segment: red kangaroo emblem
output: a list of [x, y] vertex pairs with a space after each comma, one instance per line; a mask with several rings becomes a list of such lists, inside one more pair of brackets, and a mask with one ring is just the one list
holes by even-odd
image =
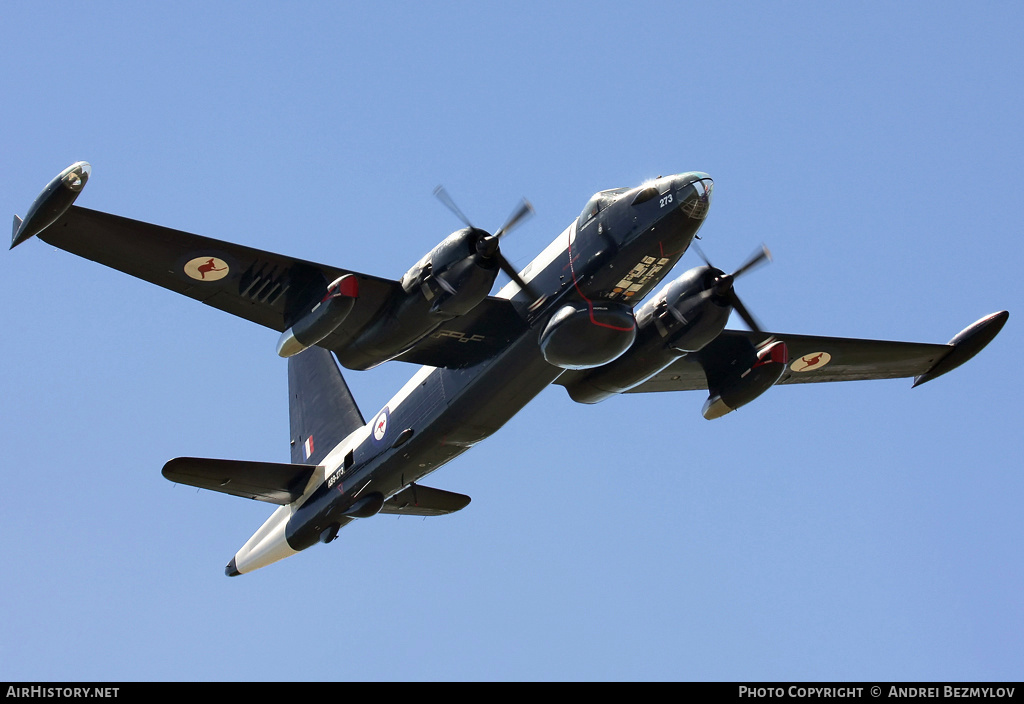
[[227, 267], [217, 268], [214, 263], [214, 258], [210, 258], [206, 263], [201, 265], [197, 267], [198, 272], [199, 272], [203, 279], [205, 279], [205, 274], [209, 272], [223, 271], [227, 269]]
[[805, 356], [801, 358], [801, 361], [805, 363], [805, 366], [796, 371], [802, 371], [814, 366], [820, 361], [824, 353], [818, 353], [816, 356], [809, 358]]

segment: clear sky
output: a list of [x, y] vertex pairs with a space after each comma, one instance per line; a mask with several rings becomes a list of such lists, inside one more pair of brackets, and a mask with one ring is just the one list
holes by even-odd
[[[551, 387], [493, 437], [431, 476], [427, 483], [474, 497], [464, 512], [435, 520], [378, 516], [349, 525], [337, 539], [253, 574], [228, 580], [222, 568], [274, 507], [169, 483], [159, 472], [176, 455], [289, 461], [285, 362], [274, 354], [277, 334], [35, 241], [0, 255], [0, 316], [5, 344], [0, 386], [4, 490], [0, 526], [0, 680], [503, 680], [507, 679], [830, 680], [1020, 680], [1024, 671], [1021, 317], [1024, 12], [1020, 3], [379, 3], [11, 3], [3, 9], [0, 212], [23, 214], [46, 181], [77, 159], [90, 160], [94, 171], [79, 205], [396, 279], [460, 223], [431, 196], [441, 182], [475, 223], [495, 229], [524, 195], [538, 212], [502, 245], [508, 257], [523, 266], [574, 218], [593, 192], [683, 170], [704, 170], [715, 178], [715, 197], [700, 246], [726, 270], [766, 242], [776, 261], [741, 280], [738, 291], [768, 330], [943, 343], [982, 315], [1008, 308], [1012, 315], [1002, 334], [968, 366], [911, 392], [909, 380], [781, 387], [716, 422], [701, 418], [702, 393], [634, 395], [583, 407]], [[373, 415], [415, 369], [396, 363], [346, 376], [365, 415]], [[678, 272], [700, 263], [689, 253]]]

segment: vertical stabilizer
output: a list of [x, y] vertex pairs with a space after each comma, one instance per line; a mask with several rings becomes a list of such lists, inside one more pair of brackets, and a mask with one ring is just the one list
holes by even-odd
[[365, 422], [337, 365], [331, 352], [317, 347], [312, 347], [288, 359], [289, 402], [291, 443], [291, 462], [298, 464], [319, 464], [336, 445]]

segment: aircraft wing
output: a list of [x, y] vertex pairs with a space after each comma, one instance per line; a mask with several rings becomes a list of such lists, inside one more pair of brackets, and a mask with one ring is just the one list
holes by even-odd
[[62, 249], [195, 299], [206, 304], [280, 332], [284, 331], [303, 307], [320, 296], [330, 282], [347, 273], [354, 273], [358, 277], [359, 298], [345, 325], [357, 329], [372, 319], [389, 300], [399, 283], [321, 264], [310, 262], [79, 207], [73, 205], [62, 218], [38, 234], [40, 239]]
[[[281, 255], [72, 205], [60, 219], [39, 233], [38, 237], [51, 245], [147, 281], [282, 333], [319, 300], [330, 283], [347, 273], [358, 278], [358, 299], [342, 324], [319, 344], [336, 352], [344, 363], [344, 352], [358, 333], [382, 316], [388, 315], [390, 303], [404, 295], [400, 282]], [[408, 362], [443, 367], [465, 367], [496, 354], [525, 324], [508, 300], [489, 297], [468, 314], [451, 320], [397, 359]]]
[[755, 333], [747, 331], [727, 330], [700, 351], [686, 355], [628, 392], [635, 393], [708, 389], [707, 376], [747, 354], [770, 337], [785, 342], [789, 352], [789, 362], [777, 384], [786, 384], [919, 377], [934, 373], [918, 383], [948, 371], [939, 364], [958, 350], [957, 344], [934, 344], [772, 333]]

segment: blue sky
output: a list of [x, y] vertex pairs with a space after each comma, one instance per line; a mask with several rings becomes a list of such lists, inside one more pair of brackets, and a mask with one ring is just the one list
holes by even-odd
[[[703, 393], [628, 396], [592, 407], [573, 404], [561, 388], [548, 389], [499, 433], [431, 476], [428, 484], [472, 495], [468, 509], [440, 520], [377, 517], [348, 526], [338, 539], [250, 575], [227, 580], [222, 567], [272, 510], [264, 504], [173, 485], [159, 474], [164, 461], [180, 455], [288, 461], [286, 364], [273, 353], [278, 335], [35, 241], [0, 256], [0, 319], [6, 340], [0, 399], [5, 495], [0, 521], [0, 593], [6, 614], [0, 637], [0, 678], [19, 680], [516, 680], [524, 679], [811, 680], [1020, 680], [1024, 640], [1021, 441], [1020, 304], [1024, 11], [1018, 3], [775, 3], [390, 3], [221, 3], [7, 4], [0, 74], [5, 97], [0, 211], [23, 214], [48, 179], [79, 158], [94, 166], [81, 206], [394, 278], [460, 224], [431, 195], [441, 182], [475, 223], [495, 229], [524, 195], [538, 212], [502, 245], [508, 257], [523, 266], [574, 218], [593, 192], [683, 170], [707, 171], [717, 187], [700, 246], [719, 267], [735, 267], [763, 240], [776, 261], [741, 280], [739, 293], [768, 330], [942, 343], [982, 315], [1009, 308], [1011, 321], [987, 350], [956, 372], [912, 391], [908, 380], [777, 388], [720, 421], [702, 419]], [[415, 369], [398, 363], [346, 376], [366, 416], [376, 412]]]

